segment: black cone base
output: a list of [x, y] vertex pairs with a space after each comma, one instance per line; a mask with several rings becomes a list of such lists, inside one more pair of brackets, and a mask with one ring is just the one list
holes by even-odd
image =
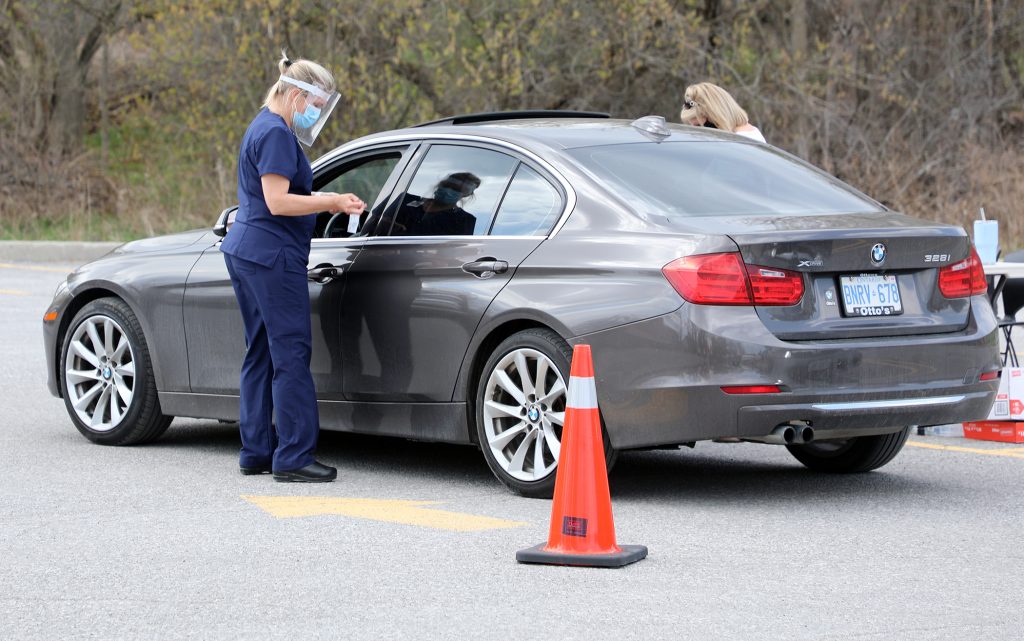
[[648, 554], [647, 546], [637, 545], [620, 545], [621, 552], [602, 554], [568, 554], [544, 551], [547, 543], [542, 543], [536, 546], [518, 551], [515, 559], [520, 563], [589, 567], [600, 567], [615, 568], [624, 566], [646, 558]]

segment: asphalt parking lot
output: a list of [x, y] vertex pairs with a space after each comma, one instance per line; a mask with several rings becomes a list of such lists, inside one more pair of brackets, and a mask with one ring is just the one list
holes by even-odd
[[1020, 601], [1024, 591], [1024, 474], [1024, 446], [917, 435], [893, 462], [873, 474], [827, 477], [806, 471], [780, 446], [699, 443], [695, 450], [624, 453], [610, 476], [618, 541], [649, 546], [649, 558], [619, 571], [517, 565], [514, 552], [545, 539], [551, 502], [514, 497], [492, 477], [479, 452], [471, 448], [327, 433], [321, 438], [320, 459], [339, 468], [339, 481], [324, 485], [294, 485], [238, 475], [236, 426], [178, 418], [161, 441], [144, 447], [115, 448], [93, 445], [76, 433], [60, 401], [46, 392], [40, 320], [67, 265], [4, 263], [0, 265], [0, 387], [0, 439], [4, 481], [0, 486], [0, 639], [584, 639], [1021, 639]]

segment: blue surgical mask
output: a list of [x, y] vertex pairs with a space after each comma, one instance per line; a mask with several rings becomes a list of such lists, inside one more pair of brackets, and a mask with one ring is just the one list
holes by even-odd
[[452, 188], [441, 187], [436, 190], [434, 194], [434, 200], [444, 205], [451, 205], [456, 203], [461, 197], [462, 193]]
[[296, 112], [293, 116], [293, 124], [298, 128], [303, 129], [307, 129], [313, 126], [317, 121], [321, 114], [321, 110], [312, 104], [307, 104], [306, 110], [302, 113]]

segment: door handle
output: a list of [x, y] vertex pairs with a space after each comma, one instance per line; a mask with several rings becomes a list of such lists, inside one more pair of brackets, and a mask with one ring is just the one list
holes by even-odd
[[321, 264], [307, 271], [307, 276], [308, 280], [321, 284], [326, 284], [335, 278], [341, 275], [342, 268], [328, 264]]
[[483, 259], [466, 263], [461, 266], [465, 272], [473, 274], [482, 278], [488, 278], [496, 274], [501, 274], [507, 272], [509, 266], [508, 262], [488, 257]]

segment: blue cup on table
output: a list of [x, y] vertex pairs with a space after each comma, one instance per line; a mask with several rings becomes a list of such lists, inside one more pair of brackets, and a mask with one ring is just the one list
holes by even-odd
[[998, 253], [998, 221], [992, 220], [976, 220], [974, 223], [974, 244], [980, 259], [983, 264], [991, 264], [996, 262]]

